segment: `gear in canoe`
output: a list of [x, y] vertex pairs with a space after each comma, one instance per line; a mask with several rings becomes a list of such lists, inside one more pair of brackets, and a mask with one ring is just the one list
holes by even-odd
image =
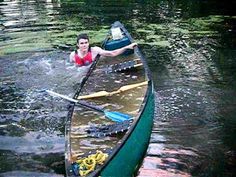
[[126, 121], [114, 123], [115, 124], [103, 125], [95, 126], [91, 126], [85, 131], [90, 135], [88, 136], [97, 137], [112, 136], [117, 134], [125, 132], [129, 129], [132, 122], [132, 120], [126, 120]]

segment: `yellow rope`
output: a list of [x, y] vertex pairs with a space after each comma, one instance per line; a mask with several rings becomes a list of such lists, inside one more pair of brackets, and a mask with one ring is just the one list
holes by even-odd
[[97, 164], [102, 165], [106, 159], [107, 159], [108, 155], [107, 153], [103, 153], [102, 151], [98, 151], [97, 149], [96, 154], [89, 155], [88, 157], [82, 158], [75, 162], [79, 164], [79, 172], [80, 176], [85, 176], [91, 172], [94, 171], [95, 168]]

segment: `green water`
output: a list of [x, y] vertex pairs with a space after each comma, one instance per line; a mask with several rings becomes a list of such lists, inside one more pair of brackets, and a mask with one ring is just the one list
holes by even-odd
[[[0, 1], [0, 115], [0, 172], [2, 176], [60, 176], [64, 174], [64, 123], [67, 113], [67, 103], [62, 100], [49, 98], [41, 91], [45, 89], [53, 89], [72, 96], [75, 90], [78, 77], [77, 72], [67, 61], [69, 52], [74, 50], [76, 35], [80, 32], [88, 32], [92, 45], [99, 45], [104, 38], [111, 23], [117, 20], [121, 21], [126, 27], [140, 47], [146, 57], [153, 76], [157, 99], [156, 116], [151, 143], [152, 150], [147, 154], [161, 159], [163, 163], [156, 165], [154, 169], [162, 169], [169, 175], [184, 173], [193, 176], [231, 176], [235, 175], [236, 153], [236, 121], [235, 117], [236, 91], [236, 59], [236, 25], [235, 2], [209, 1], [154, 1], [65, 1]], [[176, 161], [169, 161], [170, 157]]]

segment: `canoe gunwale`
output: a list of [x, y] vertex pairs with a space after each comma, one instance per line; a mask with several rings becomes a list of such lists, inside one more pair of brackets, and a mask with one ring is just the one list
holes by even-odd
[[[139, 48], [137, 45], [134, 49], [134, 53], [136, 53], [136, 55], [141, 59], [143, 66], [144, 64], [145, 73], [147, 74], [148, 80], [152, 80], [152, 78], [151, 73], [146, 60]], [[114, 27], [120, 27], [125, 34], [131, 42], [132, 44], [134, 41], [134, 40], [130, 34], [124, 26], [124, 25], [119, 22], [120, 21], [117, 21], [113, 23]]]
[[68, 156], [72, 155], [71, 154], [71, 146], [70, 148], [71, 142], [71, 138], [70, 140], [71, 132], [71, 121], [73, 114], [75, 106], [75, 103], [70, 102], [69, 106], [68, 107], [68, 111], [69, 109], [67, 116], [67, 118], [65, 126], [65, 166], [66, 176], [71, 176], [68, 173], [68, 167], [72, 165], [71, 164], [69, 160], [70, 159], [72, 158]]
[[[69, 161], [69, 159], [71, 159], [72, 152], [71, 151], [71, 124], [74, 111], [75, 106], [76, 104], [71, 102], [68, 107], [68, 111], [69, 109], [67, 116], [65, 128], [65, 164], [66, 176], [72, 176], [68, 174], [68, 167], [72, 166], [71, 165]], [[91, 74], [96, 67], [97, 64], [100, 58], [100, 55], [98, 55], [95, 59], [95, 60], [91, 66], [90, 66], [89, 70], [86, 75], [85, 78], [83, 78], [82, 82], [81, 82], [76, 90], [77, 90], [73, 97], [75, 100], [78, 97], [83, 87]]]

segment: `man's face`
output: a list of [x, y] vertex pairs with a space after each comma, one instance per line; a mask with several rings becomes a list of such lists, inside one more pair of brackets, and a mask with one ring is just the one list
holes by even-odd
[[78, 44], [77, 44], [79, 48], [82, 52], [84, 52], [88, 51], [89, 46], [89, 42], [88, 39], [80, 39]]

